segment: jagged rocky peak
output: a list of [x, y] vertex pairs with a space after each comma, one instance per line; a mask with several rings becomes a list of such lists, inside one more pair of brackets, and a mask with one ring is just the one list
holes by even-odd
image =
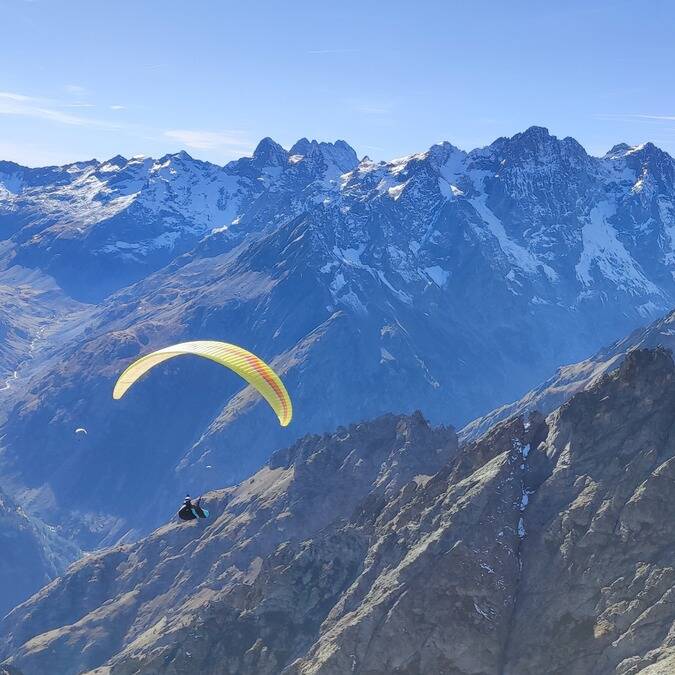
[[399, 177], [406, 177], [411, 173], [415, 173], [419, 171], [446, 176], [454, 175], [466, 169], [464, 163], [468, 155], [466, 152], [456, 147], [449, 142], [445, 141], [432, 145], [427, 152], [413, 154], [396, 159], [386, 164], [390, 172]]
[[113, 167], [122, 168], [128, 163], [128, 159], [119, 154], [102, 163], [102, 167], [108, 166]]
[[642, 144], [633, 146], [625, 143], [619, 143], [612, 147], [603, 158], [614, 160], [626, 160], [629, 166], [652, 165], [652, 166], [667, 165], [672, 165], [673, 161], [669, 154], [659, 148], [651, 142], [647, 142]]
[[625, 158], [627, 165], [633, 169], [639, 178], [638, 182], [633, 190], [653, 196], [659, 192], [669, 193], [672, 198], [675, 181], [675, 162], [671, 156], [650, 142], [631, 149], [626, 153]]
[[4, 160], [0, 160], [0, 174], [13, 174], [17, 172], [26, 170], [26, 167], [18, 164], [16, 162]]
[[314, 480], [325, 481], [325, 474], [359, 473], [356, 468], [370, 466], [378, 472], [376, 482], [380, 489], [390, 491], [411, 479], [416, 474], [433, 474], [453, 455], [457, 448], [456, 434], [452, 427], [433, 428], [419, 411], [409, 416], [386, 415], [366, 423], [355, 424], [319, 438], [309, 436], [287, 449], [274, 453], [269, 462], [270, 469], [293, 468], [296, 480], [310, 486]]
[[288, 152], [279, 144], [269, 137], [265, 137], [259, 143], [255, 149], [252, 156], [255, 165], [262, 167], [271, 167], [284, 166], [288, 159]]
[[532, 126], [523, 132], [519, 133], [508, 139], [502, 145], [503, 150], [509, 158], [523, 161], [534, 160], [547, 162], [556, 161], [556, 158], [573, 159], [583, 159], [588, 158], [586, 151], [575, 139], [568, 137], [561, 139], [551, 134], [547, 128], [538, 126]]
[[446, 141], [439, 144], [433, 145], [424, 156], [424, 160], [435, 174], [441, 178], [440, 187], [441, 193], [447, 198], [454, 198], [457, 193], [457, 187], [453, 184], [461, 183], [465, 190], [470, 190], [466, 176], [468, 153]]
[[431, 161], [439, 165], [446, 163], [451, 158], [457, 156], [464, 157], [467, 155], [466, 151], [459, 149], [451, 143], [447, 141], [442, 141], [444, 142], [432, 145], [426, 154]]
[[181, 159], [179, 160], [189, 161], [195, 159], [185, 150], [181, 150], [174, 154], [175, 159]]
[[358, 157], [355, 151], [349, 144], [342, 140], [338, 140], [333, 143], [325, 142], [319, 142], [315, 140], [310, 141], [306, 138], [302, 138], [293, 145], [289, 152], [291, 159], [295, 158], [322, 159], [325, 165], [328, 167], [334, 166], [342, 172], [348, 172], [355, 168], [359, 162]]
[[159, 164], [163, 164], [167, 162], [191, 162], [198, 161], [193, 158], [186, 150], [181, 150], [175, 153], [168, 153], [164, 155], [157, 161]]
[[522, 132], [516, 134], [511, 138], [512, 142], [516, 143], [520, 142], [537, 145], [543, 145], [552, 141], [559, 140], [554, 135], [550, 134], [548, 128], [536, 125], [532, 125]]
[[532, 126], [522, 132], [519, 132], [510, 137], [506, 136], [499, 137], [492, 143], [484, 148], [473, 151], [478, 154], [484, 154], [490, 150], [502, 152], [508, 150], [526, 150], [535, 151], [545, 145], [558, 140], [558, 139], [550, 134], [548, 128], [537, 126]]
[[[64, 675], [96, 667], [125, 647], [132, 635], [137, 637], [160, 621], [168, 621], [164, 635], [172, 635], [184, 601], [203, 612], [224, 593], [243, 591], [241, 580], [255, 578], [262, 562], [284, 550], [291, 554], [306, 541], [336, 529], [355, 515], [370, 518], [403, 488], [414, 481], [422, 484], [451, 461], [458, 449], [453, 428], [432, 428], [419, 413], [409, 416], [387, 415], [374, 420], [341, 428], [331, 434], [306, 437], [286, 450], [276, 453], [268, 465], [238, 486], [209, 494], [204, 498], [213, 519], [196, 528], [173, 522], [133, 546], [119, 547], [98, 553], [75, 564], [68, 573], [17, 609], [3, 622], [0, 632], [0, 659], [21, 648], [20, 667], [28, 675], [48, 667]], [[86, 636], [96, 623], [101, 627], [94, 650], [85, 647]], [[33, 641], [23, 650], [22, 645], [34, 635], [52, 631], [42, 647]], [[335, 551], [335, 564], [340, 567], [349, 550], [339, 546]], [[152, 561], [152, 573], [148, 576], [148, 561]], [[312, 593], [310, 582], [304, 586]]]
[[631, 151], [633, 150], [633, 147], [624, 142], [614, 145], [604, 156], [605, 159], [613, 159], [611, 160], [622, 158]]
[[564, 139], [560, 139], [555, 135], [550, 133], [549, 129], [545, 127], [536, 125], [532, 125], [525, 130], [514, 135], [510, 140], [514, 146], [520, 145], [523, 146], [537, 147], [541, 148], [551, 144], [558, 144], [567, 141], [570, 137]]

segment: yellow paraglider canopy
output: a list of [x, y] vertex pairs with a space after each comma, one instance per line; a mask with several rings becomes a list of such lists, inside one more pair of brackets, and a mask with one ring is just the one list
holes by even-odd
[[113, 399], [120, 399], [125, 393], [139, 378], [156, 365], [177, 356], [189, 354], [200, 356], [214, 361], [233, 370], [257, 390], [265, 399], [277, 415], [282, 426], [287, 426], [292, 418], [292, 404], [286, 388], [275, 372], [262, 360], [247, 350], [232, 344], [216, 341], [193, 341], [173, 345], [156, 351], [142, 357], [127, 367], [117, 380], [113, 392]]

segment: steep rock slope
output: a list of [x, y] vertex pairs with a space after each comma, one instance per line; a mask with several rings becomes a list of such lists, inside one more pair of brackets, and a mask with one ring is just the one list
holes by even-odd
[[73, 544], [60, 537], [54, 530], [38, 520], [28, 515], [9, 499], [7, 495], [0, 491], [0, 548], [3, 552], [0, 556], [0, 616], [3, 616], [19, 602], [29, 596], [65, 570], [67, 566], [82, 554]]
[[[195, 541], [195, 528], [166, 527], [135, 547], [114, 550], [83, 562], [10, 615], [3, 626], [5, 654], [12, 654], [10, 662], [30, 675], [55, 658], [65, 674], [99, 666], [96, 673], [325, 673], [481, 673], [664, 674], [673, 662], [674, 523], [663, 514], [673, 513], [675, 367], [669, 352], [633, 351], [619, 368], [548, 416], [516, 417], [497, 426], [480, 439], [455, 451], [452, 439], [432, 431], [419, 419], [392, 421], [410, 442], [379, 470], [388, 476], [406, 466], [402, 456], [424, 462], [399, 475], [400, 482], [381, 478], [329, 518], [323, 508], [310, 528], [269, 539], [268, 518], [255, 519], [255, 511], [279, 498], [276, 491], [264, 501], [246, 498], [247, 546], [255, 547], [256, 563], [247, 555], [231, 567], [242, 546], [221, 547], [210, 581], [175, 596], [157, 587], [159, 570], [170, 561], [177, 587], [202, 567], [195, 552], [208, 549], [246, 486], [234, 489], [222, 516]], [[330, 442], [308, 439], [303, 444], [327, 443], [318, 466], [313, 452], [281, 454], [254, 479], [254, 485], [295, 457], [294, 480], [313, 466], [312, 487], [332, 505], [332, 476], [342, 474], [352, 433], [367, 435], [390, 420], [343, 431]], [[348, 453], [349, 474], [356, 476], [367, 453]], [[291, 498], [294, 508], [276, 513], [274, 533], [283, 515], [295, 527], [298, 502]], [[442, 452], [429, 452], [439, 441], [451, 444]], [[179, 536], [190, 543], [181, 551], [176, 548]], [[87, 594], [73, 593], [84, 584]]]
[[506, 657], [506, 673], [530, 672], [613, 673], [650, 672], [649, 665], [662, 660], [672, 665], [673, 649], [675, 574], [675, 522], [667, 516], [675, 507], [675, 438], [672, 413], [675, 408], [675, 371], [671, 355], [662, 350], [633, 352], [616, 373], [576, 396], [548, 418], [549, 436], [537, 454], [553, 467], [552, 473], [530, 500], [525, 518], [527, 532], [522, 554], [524, 572], [519, 589], [516, 612]]
[[[347, 518], [366, 501], [387, 499], [416, 476], [433, 475], [456, 451], [456, 438], [452, 429], [431, 430], [420, 416], [405, 419], [389, 416], [371, 423], [340, 430], [330, 437], [309, 437], [273, 457], [268, 466], [238, 487], [208, 495], [206, 502], [214, 520], [185, 527], [177, 523], [167, 525], [137, 545], [115, 548], [80, 560], [62, 577], [7, 617], [3, 625], [7, 632], [3, 648], [8, 653], [36, 634], [48, 632], [46, 643], [41, 636], [31, 643], [39, 646], [22, 669], [29, 672], [52, 665], [64, 674], [97, 665], [159, 622], [184, 621], [182, 610], [199, 613], [219, 595], [245, 579], [255, 577], [261, 563], [281, 544], [305, 540], [340, 519]], [[81, 658], [74, 659], [72, 649], [75, 642], [82, 651]], [[94, 625], [97, 637], [92, 641], [90, 631]]]
[[0, 273], [0, 376], [3, 380], [0, 386], [0, 391], [7, 392], [16, 388], [20, 370], [25, 369], [34, 358], [42, 354], [47, 343], [61, 345], [64, 339], [60, 337], [54, 338], [54, 333], [58, 332], [62, 323], [69, 323], [76, 316], [86, 312], [86, 308], [71, 299], [48, 277], [40, 272], [15, 266], [8, 270]]

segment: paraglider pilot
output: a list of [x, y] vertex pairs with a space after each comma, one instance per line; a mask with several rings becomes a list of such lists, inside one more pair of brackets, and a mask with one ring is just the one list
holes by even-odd
[[205, 511], [201, 507], [200, 503], [202, 498], [198, 498], [194, 503], [189, 494], [187, 494], [183, 504], [178, 513], [179, 518], [186, 521], [193, 520], [197, 518], [207, 518]]

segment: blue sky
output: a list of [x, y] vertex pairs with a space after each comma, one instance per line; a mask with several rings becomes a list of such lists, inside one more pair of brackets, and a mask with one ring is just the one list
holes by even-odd
[[640, 4], [632, 2], [453, 1], [345, 0], [333, 4], [310, 1], [231, 2], [227, 0], [0, 0], [0, 40], [4, 61], [0, 74], [0, 157], [35, 165], [122, 154], [160, 155], [182, 149], [197, 157], [221, 163], [250, 152], [261, 137], [271, 136], [287, 147], [302, 136], [324, 140], [346, 139], [359, 152], [380, 160], [419, 151], [443, 139], [469, 150], [538, 123], [560, 136], [574, 135], [591, 153], [600, 154], [617, 142], [640, 143], [649, 139], [675, 155], [675, 39], [675, 3], [664, 0]]

